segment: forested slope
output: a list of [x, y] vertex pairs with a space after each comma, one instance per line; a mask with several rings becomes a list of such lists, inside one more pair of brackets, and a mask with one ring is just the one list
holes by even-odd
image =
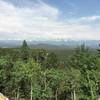
[[0, 51], [0, 92], [1, 92], [7, 96], [8, 96], [10, 100], [96, 100], [99, 98], [100, 94], [100, 49], [95, 52], [96, 53], [91, 53], [91, 50], [87, 47], [84, 44], [76, 48], [67, 56], [65, 51], [64, 57], [64, 59], [62, 55], [63, 60], [60, 59], [60, 55], [57, 55], [57, 52], [41, 49], [33, 49], [28, 46], [26, 41], [23, 41], [22, 47], [18, 48], [1, 48]]

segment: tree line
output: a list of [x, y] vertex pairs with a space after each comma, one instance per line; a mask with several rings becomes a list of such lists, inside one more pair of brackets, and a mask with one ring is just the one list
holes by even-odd
[[53, 52], [48, 52], [47, 50], [41, 49], [38, 50], [34, 53], [32, 49], [28, 45], [26, 41], [24, 40], [22, 45], [20, 48], [16, 48], [0, 49], [0, 92], [1, 92], [8, 96], [10, 100], [99, 100], [100, 96], [100, 49], [98, 49], [96, 54], [92, 54], [90, 53], [90, 49], [84, 45], [84, 44], [76, 48], [75, 49], [73, 55], [72, 55], [68, 57], [66, 62], [65, 63], [61, 63], [58, 58], [56, 54]]

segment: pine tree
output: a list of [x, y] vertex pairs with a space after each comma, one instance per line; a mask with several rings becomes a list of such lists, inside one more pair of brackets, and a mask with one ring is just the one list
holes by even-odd
[[21, 48], [21, 58], [23, 61], [27, 61], [29, 57], [30, 53], [29, 55], [29, 47], [26, 41], [27, 40], [24, 40], [22, 45]]
[[98, 55], [100, 58], [100, 45], [99, 43]]

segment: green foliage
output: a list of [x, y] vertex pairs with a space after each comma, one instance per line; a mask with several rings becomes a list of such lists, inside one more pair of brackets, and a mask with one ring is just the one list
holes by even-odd
[[99, 43], [98, 55], [99, 58], [100, 56], [100, 45]]
[[[10, 100], [61, 100], [96, 100], [100, 95], [100, 58], [90, 52], [89, 48], [88, 48], [84, 45], [82, 45], [75, 49], [75, 50], [71, 55], [71, 57], [67, 56], [64, 56], [65, 54], [62, 56], [64, 60], [59, 59], [61, 56], [58, 57], [57, 52], [54, 53], [54, 52], [42, 49], [36, 50], [31, 49], [27, 44], [27, 43], [24, 39], [23, 44], [20, 48], [18, 48], [0, 49], [0, 91], [8, 96], [9, 96]], [[62, 65], [63, 63], [63, 67], [59, 67], [61, 63]]]
[[28, 46], [26, 41], [24, 40], [22, 45], [20, 49], [20, 54], [21, 58], [23, 61], [27, 61], [29, 59], [30, 53], [29, 52], [30, 50]]
[[55, 53], [49, 53], [47, 57], [47, 61], [45, 62], [47, 62], [46, 67], [49, 68], [47, 67], [51, 68], [54, 67], [52, 68], [57, 67], [58, 63], [58, 61], [57, 57]]
[[89, 70], [96, 69], [98, 67], [97, 64], [97, 59], [95, 55], [91, 55], [90, 51], [83, 45], [81, 47], [77, 48], [74, 54], [71, 58], [69, 64], [70, 65], [83, 71], [88, 69]]

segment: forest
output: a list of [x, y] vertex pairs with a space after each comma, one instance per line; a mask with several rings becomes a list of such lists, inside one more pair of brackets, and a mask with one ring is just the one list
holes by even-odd
[[[70, 54], [67, 54], [69, 56], [64, 56], [58, 55], [56, 54], [56, 50], [55, 52], [43, 49], [32, 49], [35, 47], [31, 48], [27, 43], [25, 39], [21, 46], [16, 48], [0, 48], [0, 92], [7, 96], [10, 100], [100, 100], [100, 45], [98, 43], [98, 49], [94, 52], [96, 53], [91, 53], [91, 49], [84, 44], [81, 45], [75, 48], [74, 49]], [[66, 52], [65, 53], [62, 55], [66, 55]]]

